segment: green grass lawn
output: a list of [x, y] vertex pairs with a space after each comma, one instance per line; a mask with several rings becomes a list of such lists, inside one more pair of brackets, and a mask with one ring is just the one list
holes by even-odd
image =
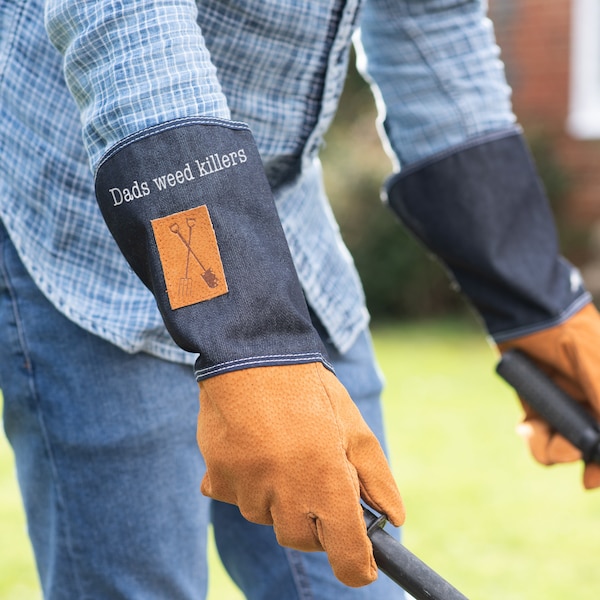
[[[405, 500], [408, 514], [404, 537], [405, 545], [473, 600], [597, 600], [600, 594], [600, 571], [597, 564], [597, 525], [600, 520], [600, 492], [584, 492], [580, 485], [580, 466], [542, 468], [531, 460], [513, 431], [519, 415], [518, 404], [509, 388], [493, 374], [495, 357], [478, 329], [467, 323], [433, 323], [377, 325], [374, 330], [376, 349], [387, 383], [385, 406], [393, 469]], [[3, 437], [0, 441], [0, 600], [28, 600], [40, 598], [19, 501], [10, 450]], [[210, 600], [238, 600], [242, 597], [224, 573], [211, 546], [211, 576]]]

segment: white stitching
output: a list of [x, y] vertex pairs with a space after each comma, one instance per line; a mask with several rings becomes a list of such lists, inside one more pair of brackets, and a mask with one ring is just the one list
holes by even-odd
[[214, 117], [185, 117], [177, 119], [171, 120], [165, 123], [155, 125], [132, 134], [124, 138], [116, 144], [101, 158], [96, 169], [96, 175], [103, 164], [123, 148], [133, 143], [162, 132], [190, 125], [219, 125], [234, 130], [239, 130], [250, 131], [249, 127], [244, 123], [236, 121], [231, 121]]
[[326, 367], [332, 371], [334, 370], [328, 361], [324, 359], [323, 355], [319, 353], [302, 353], [291, 355], [271, 355], [252, 357], [223, 362], [213, 366], [195, 370], [196, 379], [198, 380], [203, 376], [217, 374], [240, 367], [250, 367], [265, 364], [298, 363], [311, 362], [322, 362]]

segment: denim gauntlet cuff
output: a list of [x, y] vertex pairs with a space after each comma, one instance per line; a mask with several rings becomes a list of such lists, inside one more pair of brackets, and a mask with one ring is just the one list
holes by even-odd
[[566, 320], [591, 300], [576, 269], [560, 256], [553, 217], [521, 132], [512, 129], [477, 139], [425, 162], [410, 167], [388, 180], [385, 192], [389, 205], [411, 232], [440, 259], [460, 288], [482, 317], [489, 334], [498, 342], [548, 328]]
[[327, 366], [325, 350], [312, 324], [260, 158], [250, 130], [244, 124], [208, 118], [189, 118], [167, 123], [141, 132], [124, 140], [103, 158], [96, 175], [96, 196], [106, 223], [130, 266], [154, 295], [166, 325], [175, 342], [185, 350], [199, 354], [196, 366], [198, 379], [248, 367], [321, 361]]

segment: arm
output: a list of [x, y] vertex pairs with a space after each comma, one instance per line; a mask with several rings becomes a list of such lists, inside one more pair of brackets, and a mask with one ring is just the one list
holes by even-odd
[[[600, 381], [595, 374], [600, 357], [596, 348], [600, 333], [600, 321], [577, 270], [561, 256], [551, 211], [520, 130], [514, 125], [510, 97], [490, 22], [486, 18], [481, 1], [429, 0], [422, 3], [399, 2], [394, 9], [388, 0], [368, 0], [362, 35], [365, 57], [363, 63], [386, 110], [383, 122], [391, 150], [402, 169], [387, 182], [385, 193], [390, 206], [410, 231], [435, 254], [476, 309], [500, 352], [516, 347], [528, 353], [562, 385], [571, 389], [600, 419]], [[525, 435], [535, 458], [544, 464], [579, 459], [578, 454], [525, 404]], [[583, 479], [587, 488], [600, 485], [597, 467], [588, 465]], [[411, 52], [415, 61], [408, 72], [399, 57]], [[385, 31], [390, 42], [375, 44], [375, 31]], [[384, 21], [383, 15], [395, 10], [395, 17]]]
[[376, 570], [359, 503], [359, 495], [398, 524], [403, 520], [402, 504], [381, 448], [330, 368], [319, 337], [312, 326], [253, 137], [246, 124], [232, 122], [199, 28], [195, 2], [181, 1], [160, 2], [47, 2], [47, 25], [50, 38], [64, 56], [67, 81], [81, 111], [84, 136], [96, 182], [97, 199], [108, 226], [132, 268], [153, 293], [169, 332], [180, 346], [199, 355], [195, 370], [202, 394], [197, 436], [207, 467], [201, 490], [215, 499], [237, 504], [248, 520], [273, 525], [280, 543], [304, 550], [326, 549], [337, 577], [351, 585], [362, 585], [376, 578]]

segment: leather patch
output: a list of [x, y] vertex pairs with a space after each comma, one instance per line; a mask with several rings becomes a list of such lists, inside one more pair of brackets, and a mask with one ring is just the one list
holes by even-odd
[[227, 293], [228, 289], [215, 233], [207, 207], [204, 205], [151, 221], [165, 278], [170, 305], [173, 310], [211, 299]]

